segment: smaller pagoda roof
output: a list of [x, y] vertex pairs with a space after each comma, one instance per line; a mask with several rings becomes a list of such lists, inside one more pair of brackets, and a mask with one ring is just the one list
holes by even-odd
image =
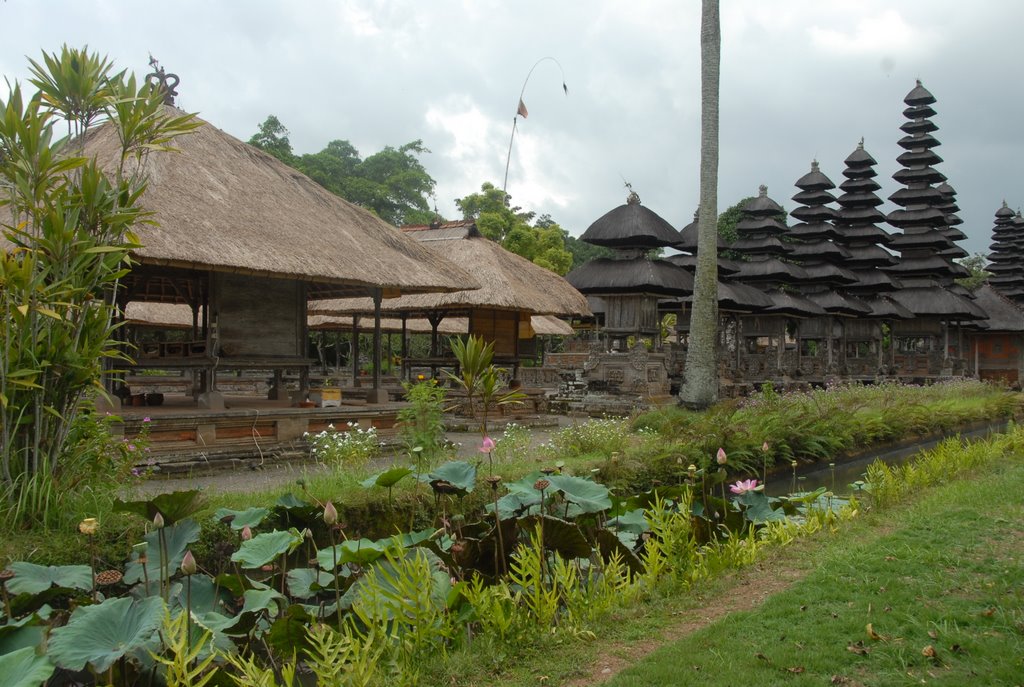
[[667, 221], [651, 210], [641, 205], [639, 195], [631, 191], [625, 204], [617, 207], [599, 218], [580, 236], [580, 240], [595, 245], [611, 248], [637, 248], [646, 249], [675, 246], [679, 241], [679, 233]]
[[683, 268], [668, 261], [640, 257], [628, 259], [602, 258], [591, 259], [565, 276], [566, 280], [580, 292], [586, 294], [606, 295], [640, 293], [666, 296], [685, 295], [692, 293], [694, 284], [692, 275]]

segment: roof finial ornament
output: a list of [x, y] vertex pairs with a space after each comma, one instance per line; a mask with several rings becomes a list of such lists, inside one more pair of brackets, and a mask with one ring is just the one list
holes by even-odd
[[1004, 208], [1008, 208], [1008, 205], [1005, 199], [1005, 197], [1002, 202], [1002, 207]]
[[158, 61], [150, 54], [149, 63], [154, 70], [153, 72], [146, 76], [146, 82], [163, 91], [165, 105], [175, 105], [174, 99], [177, 94], [176, 88], [180, 82], [179, 77], [174, 73], [169, 74], [160, 66]]
[[759, 187], [759, 197], [767, 197], [767, 186], [763, 184], [762, 183]]
[[819, 163], [816, 159], [812, 159], [811, 167], [811, 171], [814, 172], [818, 172], [819, 170]]
[[632, 185], [628, 182], [624, 182], [625, 187], [630, 191], [627, 197], [627, 204], [629, 205], [640, 204], [640, 198], [638, 194], [632, 189]]
[[864, 137], [862, 136], [858, 144], [858, 149], [863, 151], [864, 147]]

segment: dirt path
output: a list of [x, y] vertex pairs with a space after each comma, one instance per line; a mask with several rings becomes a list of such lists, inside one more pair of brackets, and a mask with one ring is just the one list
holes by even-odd
[[564, 687], [595, 687], [605, 683], [626, 668], [636, 663], [666, 644], [676, 641], [709, 625], [732, 613], [755, 610], [769, 597], [786, 590], [804, 578], [809, 570], [790, 567], [779, 556], [773, 556], [749, 568], [738, 571], [724, 584], [706, 597], [701, 599], [699, 607], [678, 613], [677, 617], [656, 636], [642, 641], [614, 643], [602, 648], [600, 657], [591, 665], [587, 674], [566, 683]]

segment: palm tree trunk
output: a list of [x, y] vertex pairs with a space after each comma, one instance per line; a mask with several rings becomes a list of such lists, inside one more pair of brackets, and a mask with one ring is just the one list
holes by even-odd
[[717, 207], [719, 106], [720, 36], [719, 0], [703, 0], [701, 28], [701, 143], [697, 265], [691, 318], [689, 344], [685, 367], [686, 382], [680, 391], [680, 400], [691, 407], [706, 408], [717, 401], [719, 392], [716, 340], [718, 317], [717, 272]]

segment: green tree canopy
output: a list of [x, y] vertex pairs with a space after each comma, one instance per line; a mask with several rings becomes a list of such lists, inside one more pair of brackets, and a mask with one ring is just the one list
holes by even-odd
[[258, 131], [249, 139], [248, 143], [266, 152], [287, 164], [294, 164], [294, 156], [289, 139], [289, 132], [275, 115], [269, 115], [265, 121], [258, 126]]
[[987, 257], [981, 253], [976, 253], [968, 257], [955, 261], [969, 270], [971, 274], [970, 276], [955, 280], [956, 283], [971, 291], [975, 290], [986, 283], [992, 273], [985, 269], [988, 263]]
[[275, 115], [270, 115], [259, 127], [259, 131], [249, 140], [250, 144], [263, 150], [302, 172], [334, 194], [373, 212], [386, 221], [397, 226], [410, 223], [426, 222], [433, 218], [428, 200], [433, 194], [435, 182], [421, 163], [419, 156], [430, 152], [419, 139], [397, 147], [388, 146], [362, 160], [357, 149], [348, 140], [332, 140], [322, 151], [295, 156], [288, 138], [289, 132]]
[[509, 196], [489, 182], [485, 182], [478, 193], [470, 194], [455, 201], [464, 218], [475, 220], [478, 228], [483, 235], [502, 244], [504, 248], [560, 275], [566, 274], [573, 267], [573, 256], [566, 247], [567, 232], [547, 215], [543, 215], [534, 223], [535, 214], [509, 205]]

